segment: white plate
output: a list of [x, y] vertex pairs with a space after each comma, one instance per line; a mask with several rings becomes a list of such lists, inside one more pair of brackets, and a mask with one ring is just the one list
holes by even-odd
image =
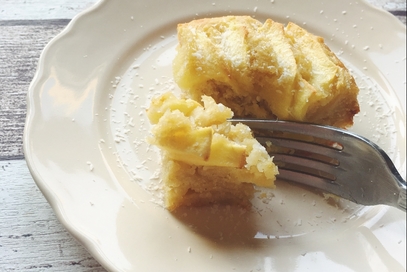
[[233, 14], [249, 14], [260, 20], [270, 18], [283, 23], [292, 21], [325, 38], [327, 43], [352, 71], [360, 87], [361, 112], [357, 117], [353, 130], [373, 140], [386, 150], [405, 177], [406, 157], [406, 114], [405, 73], [406, 28], [392, 16], [361, 1], [281, 1], [265, 1], [221, 0], [215, 1], [152, 0], [148, 1], [104, 1], [72, 20], [68, 27], [45, 48], [40, 60], [38, 70], [29, 90], [27, 120], [24, 141], [25, 155], [33, 177], [63, 224], [106, 269], [121, 271], [314, 271], [329, 269], [333, 271], [406, 271], [406, 215], [397, 209], [381, 206], [366, 208], [341, 200], [335, 206], [313, 192], [286, 184], [278, 184], [278, 189], [267, 192], [269, 199], [254, 198], [254, 210], [246, 212], [230, 207], [192, 208], [171, 214], [162, 207], [159, 186], [159, 157], [156, 149], [144, 143], [149, 129], [144, 110], [153, 94], [177, 88], [172, 80], [171, 64], [176, 43], [176, 24], [197, 18]]

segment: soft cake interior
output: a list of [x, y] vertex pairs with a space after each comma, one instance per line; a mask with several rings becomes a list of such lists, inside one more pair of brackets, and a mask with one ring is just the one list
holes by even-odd
[[213, 203], [239, 205], [245, 207], [250, 207], [250, 200], [253, 196], [255, 185], [270, 188], [274, 187], [275, 176], [278, 172], [277, 168], [263, 146], [253, 137], [250, 128], [242, 124], [233, 125], [227, 120], [233, 116], [233, 112], [222, 104], [218, 104], [210, 97], [202, 96], [203, 105], [191, 99], [179, 99], [169, 92], [153, 99], [147, 114], [153, 126], [152, 131], [152, 136], [149, 141], [160, 148], [162, 152], [164, 189], [165, 189], [165, 205], [169, 210], [173, 210], [180, 206], [199, 205], [205, 205]]

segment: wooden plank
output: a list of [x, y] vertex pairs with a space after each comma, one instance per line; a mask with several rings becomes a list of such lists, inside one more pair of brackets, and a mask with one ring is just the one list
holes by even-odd
[[13, 160], [9, 161], [0, 161], [0, 201], [1, 205], [0, 214], [0, 271], [61, 271], [100, 272], [105, 271], [90, 255], [64, 228], [58, 221], [51, 208], [32, 179], [30, 175], [24, 160]]
[[39, 56], [45, 45], [66, 26], [69, 20], [51, 20], [49, 21], [0, 21], [0, 117], [0, 159], [11, 159], [22, 158], [23, 154], [22, 145], [22, 141], [23, 131], [26, 113], [26, 96], [29, 85], [34, 75], [38, 61]]
[[99, 0], [0, 0], [0, 20], [36, 20], [59, 19], [64, 18], [71, 19], [80, 12], [96, 3]]
[[395, 16], [404, 24], [406, 24], [406, 0], [365, 0], [369, 3], [376, 7], [381, 8], [391, 13]]
[[[18, 20], [22, 19], [27, 20], [35, 20], [58, 19], [65, 18], [70, 19], [78, 13], [96, 3], [99, 0], [0, 0], [0, 20]], [[406, 10], [406, 0], [366, 0], [371, 4], [389, 11]]]
[[367, 0], [369, 3], [377, 7], [382, 8], [389, 11], [402, 10], [406, 11], [406, 1], [404, 0], [390, 0], [392, 1], [386, 0]]

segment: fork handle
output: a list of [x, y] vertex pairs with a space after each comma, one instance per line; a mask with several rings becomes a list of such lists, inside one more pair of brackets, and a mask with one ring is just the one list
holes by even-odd
[[402, 210], [406, 212], [406, 187], [404, 186], [405, 187], [400, 187], [399, 196], [397, 203], [397, 207]]

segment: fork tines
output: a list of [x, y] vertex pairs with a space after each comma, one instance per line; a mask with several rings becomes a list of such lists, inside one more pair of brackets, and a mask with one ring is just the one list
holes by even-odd
[[[343, 150], [343, 145], [339, 142], [330, 140], [330, 135], [326, 135], [326, 132], [320, 133], [305, 129], [304, 124], [278, 121], [279, 122], [271, 122], [268, 120], [263, 123], [257, 119], [253, 122], [248, 119], [241, 120], [237, 119], [232, 122], [240, 122], [248, 125], [252, 130], [257, 140], [267, 149], [268, 153], [274, 157], [274, 161], [279, 168], [279, 172], [278, 179], [292, 181], [311, 185], [316, 188], [315, 184], [325, 184], [321, 187], [325, 188], [327, 184], [339, 186], [336, 182], [336, 176], [333, 172], [340, 164], [339, 159], [334, 154]], [[298, 134], [299, 126], [303, 129]]]

